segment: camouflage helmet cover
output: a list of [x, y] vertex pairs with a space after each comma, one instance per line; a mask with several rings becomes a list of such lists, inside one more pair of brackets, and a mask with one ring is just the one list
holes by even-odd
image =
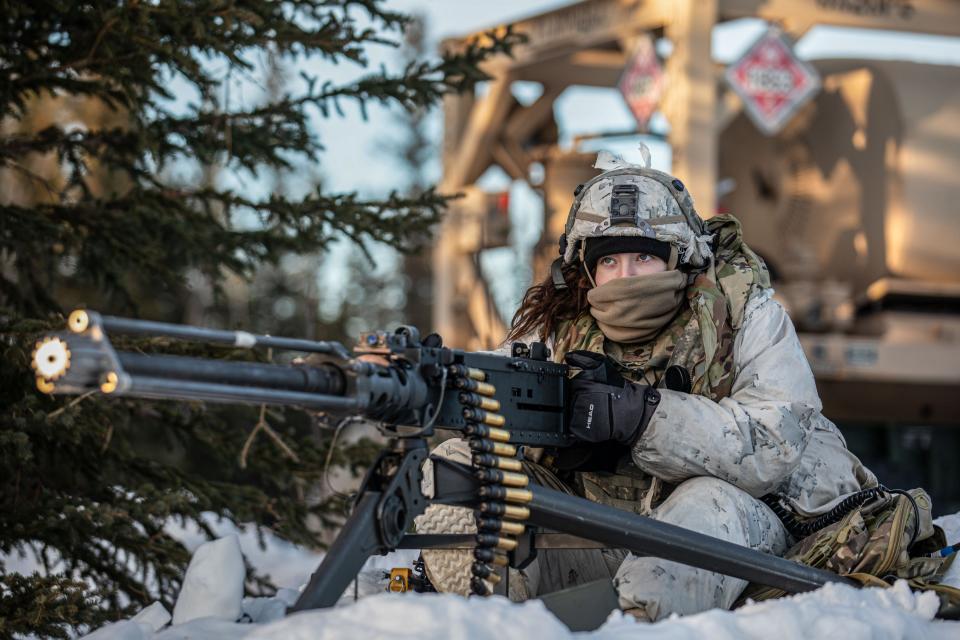
[[[679, 263], [698, 268], [707, 264], [712, 256], [711, 242], [712, 236], [706, 233], [703, 221], [696, 212], [692, 198], [681, 181], [663, 172], [644, 166], [629, 164], [607, 152], [601, 152], [594, 166], [606, 170], [578, 188], [565, 228], [565, 242], [560, 242], [563, 249], [563, 262], [568, 264], [577, 259], [585, 238], [613, 236], [642, 236], [666, 242], [676, 248]], [[631, 221], [614, 221], [611, 211], [614, 188], [622, 185], [635, 185], [637, 196], [636, 214]]]

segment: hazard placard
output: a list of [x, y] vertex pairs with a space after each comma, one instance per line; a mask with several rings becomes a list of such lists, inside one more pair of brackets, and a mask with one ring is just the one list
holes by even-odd
[[743, 101], [748, 114], [757, 127], [767, 135], [773, 135], [779, 132], [799, 109], [819, 91], [821, 84], [819, 74], [811, 65], [799, 59], [794, 52], [792, 41], [776, 27], [771, 27], [738, 61], [727, 68], [725, 76], [728, 83]]
[[655, 51], [653, 40], [649, 34], [643, 34], [636, 40], [631, 57], [618, 82], [618, 87], [637, 122], [639, 131], [646, 131], [650, 118], [657, 109], [664, 90], [664, 78], [663, 67]]

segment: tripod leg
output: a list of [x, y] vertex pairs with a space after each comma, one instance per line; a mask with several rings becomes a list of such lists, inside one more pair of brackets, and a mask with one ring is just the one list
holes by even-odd
[[371, 491], [365, 493], [326, 554], [318, 569], [313, 573], [308, 584], [295, 604], [290, 608], [290, 612], [333, 606], [356, 576], [369, 556], [380, 552], [381, 548], [376, 517], [376, 510], [382, 494]]
[[426, 508], [427, 500], [421, 492], [421, 465], [426, 457], [426, 442], [421, 439], [392, 442], [391, 449], [380, 456], [364, 480], [359, 501], [298, 600], [291, 608], [291, 612], [328, 607], [335, 604], [371, 554], [381, 554], [395, 549], [402, 541], [414, 518]]
[[527, 504], [531, 513], [530, 523], [609, 544], [611, 548], [624, 548], [640, 555], [650, 555], [695, 567], [782, 589], [791, 594], [817, 589], [830, 581], [856, 586], [852, 579], [775, 556], [766, 554], [673, 525], [562, 493], [542, 486], [530, 485], [532, 498]]

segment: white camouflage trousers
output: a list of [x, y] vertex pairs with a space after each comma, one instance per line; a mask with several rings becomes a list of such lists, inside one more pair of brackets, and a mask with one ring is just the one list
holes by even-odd
[[[540, 550], [536, 560], [518, 574], [511, 572], [511, 599], [520, 600], [604, 578], [612, 578], [617, 587], [621, 609], [641, 608], [652, 622], [675, 613], [684, 615], [716, 608], [730, 609], [746, 586], [747, 581], [653, 557], [639, 557], [621, 550], [580, 550]], [[655, 519], [769, 554], [782, 555], [789, 548], [789, 536], [777, 516], [763, 503], [725, 481], [709, 477], [696, 477], [683, 482], [649, 515]], [[472, 553], [452, 551], [424, 551], [428, 574], [439, 590], [466, 592]], [[435, 505], [416, 521], [420, 533], [437, 533], [454, 521], [457, 532], [473, 530], [472, 513], [467, 508]], [[469, 464], [470, 454], [466, 441], [455, 439], [446, 441], [433, 450], [433, 454]], [[432, 496], [432, 474], [429, 461], [425, 469], [424, 492]], [[443, 580], [446, 575], [464, 576], [462, 580]]]
[[[696, 477], [682, 483], [650, 514], [653, 519], [671, 524], [766, 553], [781, 556], [788, 548], [789, 537], [782, 523], [766, 505], [725, 481], [708, 477]], [[622, 609], [638, 607], [644, 610], [653, 622], [674, 613], [682, 615], [718, 608], [730, 609], [748, 583], [744, 580], [653, 557], [639, 557], [629, 553], [617, 571], [614, 579]]]

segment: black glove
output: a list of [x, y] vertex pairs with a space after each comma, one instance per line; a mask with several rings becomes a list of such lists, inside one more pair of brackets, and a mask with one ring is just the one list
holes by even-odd
[[647, 427], [660, 400], [660, 393], [650, 386], [628, 382], [620, 375], [612, 361], [603, 355], [587, 351], [572, 351], [565, 356], [565, 362], [572, 368], [581, 370], [578, 374], [569, 381], [568, 421], [571, 434], [583, 441], [597, 443], [613, 440], [626, 445], [632, 444]]

